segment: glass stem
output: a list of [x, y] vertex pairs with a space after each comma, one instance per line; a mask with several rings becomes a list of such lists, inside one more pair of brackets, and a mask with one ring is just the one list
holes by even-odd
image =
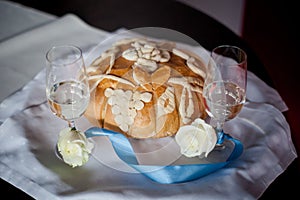
[[75, 122], [73, 120], [69, 120], [68, 123], [68, 125], [71, 129], [76, 130], [75, 126]]
[[221, 146], [222, 145], [223, 145], [224, 138], [224, 134], [223, 129], [224, 122], [217, 122], [216, 130], [217, 134], [217, 145]]

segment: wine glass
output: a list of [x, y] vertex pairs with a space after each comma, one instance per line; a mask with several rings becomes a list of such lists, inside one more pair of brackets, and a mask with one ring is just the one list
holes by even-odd
[[225, 135], [223, 129], [224, 123], [229, 120], [233, 119], [241, 110], [246, 100], [247, 69], [247, 54], [239, 47], [227, 45], [222, 45], [213, 49], [211, 53], [211, 58], [204, 84], [203, 95], [205, 101], [206, 111], [215, 125], [216, 132], [218, 137], [216, 146], [224, 147], [224, 139]]
[[68, 122], [68, 125], [72, 130], [76, 130], [75, 122], [74, 120], [82, 116], [87, 108], [89, 101], [90, 97], [88, 81], [88, 77], [86, 72], [86, 68], [84, 62], [81, 49], [75, 46], [69, 45], [53, 46], [46, 54], [46, 94], [49, 106], [51, 110], [55, 115], [64, 120]]

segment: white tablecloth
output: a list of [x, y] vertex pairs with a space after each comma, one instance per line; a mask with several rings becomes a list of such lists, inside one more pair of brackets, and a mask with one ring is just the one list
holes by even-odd
[[[57, 139], [57, 132], [67, 124], [63, 121], [57, 118], [50, 111], [46, 103], [44, 88], [44, 58], [46, 50], [54, 44], [72, 43], [78, 45], [86, 52], [111, 34], [91, 27], [74, 15], [67, 15], [51, 22], [6, 40], [0, 43], [0, 51], [1, 83], [7, 83], [6, 97], [8, 93], [15, 92], [0, 104], [0, 164], [0, 177], [37, 199], [151, 199], [155, 198], [162, 199], [257, 199], [278, 175], [280, 175], [297, 156], [291, 137], [289, 126], [281, 112], [288, 109], [278, 93], [249, 71], [248, 75], [247, 102], [238, 117], [227, 123], [225, 130], [235, 137], [241, 140], [244, 145], [244, 152], [240, 158], [224, 168], [197, 180], [188, 183], [167, 185], [155, 183], [130, 168], [116, 156], [108, 140], [104, 137], [95, 138], [96, 147], [91, 158], [87, 164], [79, 168], [71, 168], [56, 158], [53, 150]], [[78, 122], [79, 129], [86, 129], [91, 125], [82, 117]], [[24, 80], [23, 76], [27, 74], [28, 66], [30, 73]], [[24, 87], [18, 90], [23, 84], [27, 81]], [[32, 80], [32, 74], [36, 75]]]

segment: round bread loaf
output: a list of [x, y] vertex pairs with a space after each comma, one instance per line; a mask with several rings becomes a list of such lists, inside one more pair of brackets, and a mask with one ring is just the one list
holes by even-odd
[[109, 49], [103, 53], [87, 68], [89, 76], [91, 99], [85, 115], [93, 125], [123, 133], [128, 137], [139, 138], [160, 138], [176, 134], [180, 126], [189, 124], [197, 118], [205, 118], [206, 114], [202, 96], [202, 92], [205, 75], [205, 66], [203, 60], [195, 54], [186, 50], [177, 48], [175, 43], [167, 41], [157, 41], [140, 38], [131, 38], [118, 41]]

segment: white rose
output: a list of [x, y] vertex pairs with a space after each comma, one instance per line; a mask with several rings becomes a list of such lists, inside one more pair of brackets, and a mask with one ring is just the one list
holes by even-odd
[[217, 141], [217, 136], [215, 131], [213, 127], [205, 122], [205, 121], [199, 118], [198, 118], [190, 125], [182, 126], [178, 131], [175, 136], [176, 143], [180, 146], [180, 150], [182, 154], [188, 157], [193, 157], [198, 156], [203, 157], [203, 156], [207, 157], [209, 153], [213, 150]]
[[89, 157], [89, 155], [91, 152], [94, 146], [92, 142], [88, 141], [84, 133], [77, 130], [73, 130], [70, 128], [66, 128], [62, 130], [61, 130], [59, 134], [59, 137], [57, 145], [59, 153], [60, 153], [65, 163], [69, 164], [73, 167], [80, 166], [84, 164], [88, 161]]

